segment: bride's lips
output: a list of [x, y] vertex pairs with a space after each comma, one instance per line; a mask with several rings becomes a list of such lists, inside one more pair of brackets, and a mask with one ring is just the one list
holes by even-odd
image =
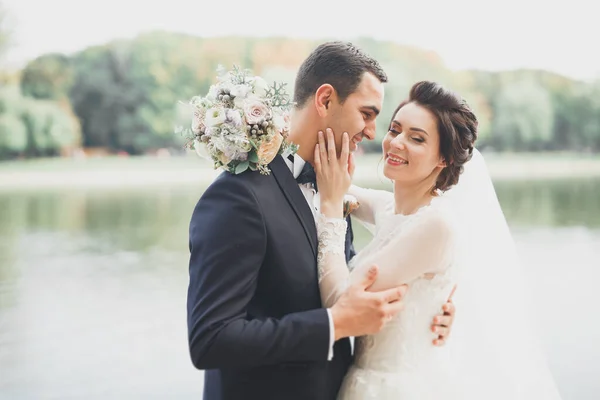
[[386, 163], [391, 166], [397, 166], [408, 165], [408, 161], [405, 159], [401, 157], [394, 154], [388, 153], [386, 159]]

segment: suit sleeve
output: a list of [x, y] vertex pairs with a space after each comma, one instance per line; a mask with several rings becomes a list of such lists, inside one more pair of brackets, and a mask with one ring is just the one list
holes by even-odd
[[280, 319], [270, 318], [252, 319], [248, 316], [247, 308], [256, 290], [259, 271], [264, 259], [267, 243], [266, 229], [259, 205], [251, 189], [245, 186], [244, 180], [234, 178], [216, 180], [204, 194], [195, 208], [190, 225], [190, 240], [189, 283], [187, 303], [188, 337], [191, 359], [196, 368], [205, 369], [269, 365], [286, 362], [326, 361], [328, 352], [329, 340], [329, 323], [326, 309], [318, 309], [289, 314]]

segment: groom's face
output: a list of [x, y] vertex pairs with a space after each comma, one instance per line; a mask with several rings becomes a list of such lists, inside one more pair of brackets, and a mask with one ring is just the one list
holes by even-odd
[[344, 132], [348, 132], [350, 140], [350, 150], [355, 151], [363, 139], [374, 140], [376, 132], [376, 118], [382, 108], [384, 93], [383, 83], [371, 73], [365, 73], [363, 76], [359, 85], [355, 91], [347, 97], [343, 104], [334, 103], [326, 125], [332, 128], [335, 136], [337, 152], [341, 152], [342, 137]]

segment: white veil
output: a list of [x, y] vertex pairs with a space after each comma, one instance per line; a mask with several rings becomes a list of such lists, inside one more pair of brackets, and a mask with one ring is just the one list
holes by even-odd
[[456, 216], [460, 240], [457, 249], [458, 286], [454, 298], [457, 311], [453, 328], [447, 345], [458, 360], [459, 367], [455, 375], [465, 382], [460, 386], [467, 391], [463, 398], [467, 399], [538, 400], [558, 400], [560, 396], [546, 362], [536, 326], [533, 322], [529, 290], [519, 262], [515, 246], [497, 197], [483, 157], [478, 151], [474, 150], [473, 157], [466, 165], [457, 185], [443, 195]]

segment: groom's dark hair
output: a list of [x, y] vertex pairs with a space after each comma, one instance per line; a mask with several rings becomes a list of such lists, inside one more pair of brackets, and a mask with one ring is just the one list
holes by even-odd
[[296, 77], [294, 93], [294, 101], [297, 107], [303, 107], [307, 100], [314, 95], [317, 89], [324, 84], [330, 84], [336, 91], [342, 104], [358, 87], [365, 72], [371, 73], [383, 83], [387, 82], [387, 76], [378, 62], [350, 42], [333, 41], [324, 43], [315, 48], [300, 67]]

